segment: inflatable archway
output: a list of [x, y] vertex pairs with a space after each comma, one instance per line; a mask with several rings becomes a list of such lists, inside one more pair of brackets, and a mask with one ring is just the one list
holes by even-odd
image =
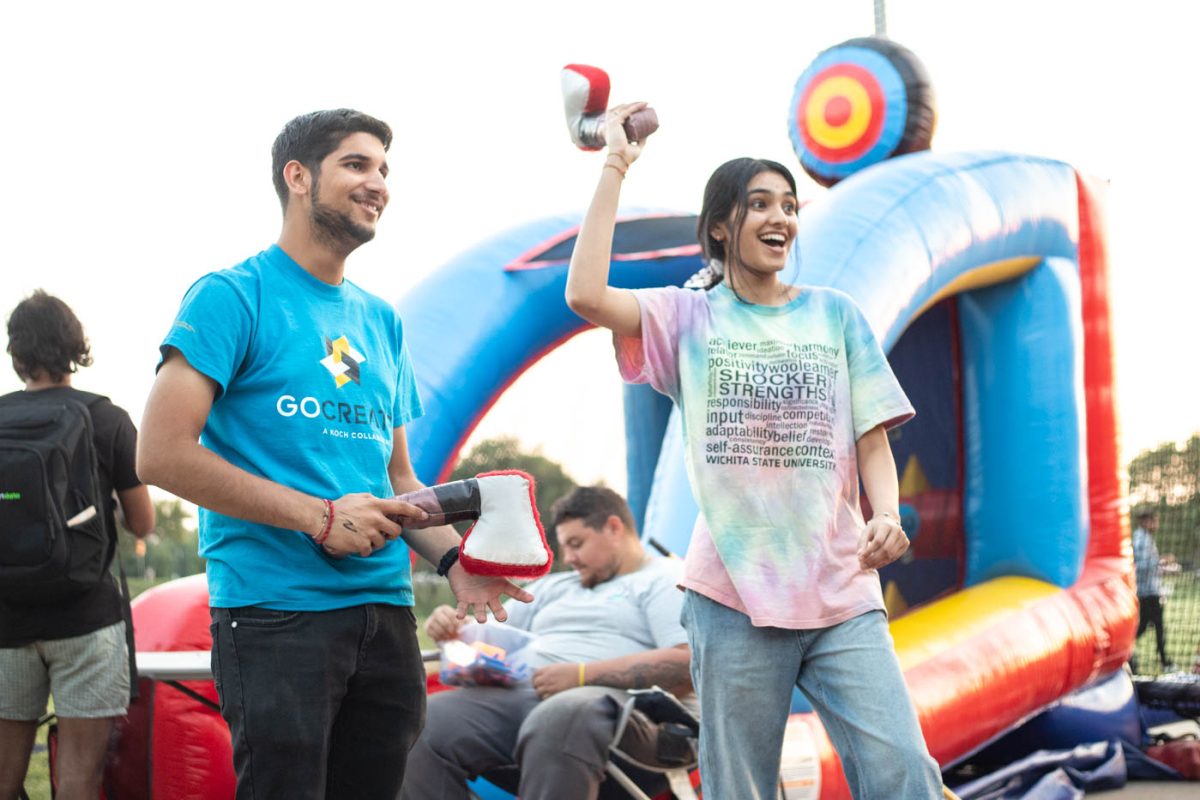
[[[942, 155], [924, 151], [935, 119], [920, 71], [904, 62], [910, 56], [854, 41], [821, 55], [797, 86], [795, 122], [818, 127], [793, 131], [793, 140], [822, 146], [804, 165], [819, 167], [833, 188], [803, 209], [788, 280], [843, 289], [860, 304], [919, 413], [892, 438], [901, 474], [902, 515], [914, 544], [906, 559], [882, 571], [896, 646], [930, 749], [943, 766], [961, 759], [1079, 689], [1103, 681], [1107, 692], [1129, 694], [1116, 673], [1132, 651], [1137, 619], [1117, 454], [1105, 236], [1094, 186], [1063, 162], [999, 152]], [[399, 302], [428, 413], [408, 430], [416, 472], [428, 483], [446, 478], [460, 447], [497, 397], [533, 363], [587, 326], [564, 305], [565, 278], [578, 217], [558, 217], [524, 225], [454, 259]], [[143, 709], [149, 719], [129, 724], [136, 780], [149, 796], [194, 797], [233, 796], [227, 748], [229, 735], [212, 709], [210, 684], [191, 687], [200, 697], [162, 691]], [[669, 404], [638, 387], [626, 394], [629, 493], [647, 536], [678, 553], [685, 551], [697, 509], [684, 476], [678, 425], [670, 420]], [[649, 211], [624, 217], [616, 227], [611, 282], [627, 288], [679, 284], [701, 267], [692, 214]], [[139, 597], [134, 617], [139, 649], [207, 649], [204, 586], [190, 578]], [[849, 798], [837, 759], [815, 716], [795, 701], [783, 752], [788, 798]], [[893, 93], [906, 110], [904, 126], [869, 123]]]
[[[578, 228], [578, 218], [563, 216], [535, 222], [505, 234], [454, 259], [400, 300], [399, 306], [427, 414], [409, 426], [408, 438], [417, 474], [428, 483], [447, 477], [460, 447], [500, 393], [537, 360], [588, 326], [564, 304], [566, 270]], [[681, 283], [700, 267], [694, 216], [647, 211], [619, 221], [614, 240], [611, 279], [616, 286], [633, 287]]]
[[[988, 151], [949, 155], [920, 153], [889, 161], [846, 180], [804, 208], [792, 265], [800, 283], [835, 286], [855, 297], [891, 357], [898, 374], [933, 427], [905, 426], [895, 444], [917, 559], [888, 571], [889, 596], [914, 608], [921, 599], [902, 587], [929, 583], [905, 579], [905, 570], [920, 573], [923, 551], [935, 569], [938, 599], [894, 618], [893, 633], [932, 753], [945, 765], [959, 759], [1068, 694], [1121, 667], [1131, 651], [1136, 615], [1121, 519], [1104, 234], [1092, 187], [1064, 162]], [[499, 238], [456, 260], [401, 302], [430, 413], [412, 429], [413, 456], [424, 480], [444, 476], [459, 445], [502, 390], [539, 357], [585, 327], [562, 302], [573, 229], [565, 220], [548, 220]], [[614, 256], [613, 283], [629, 287], [678, 284], [698, 267], [691, 216], [679, 214], [627, 219]], [[644, 532], [678, 553], [685, 550], [695, 513], [670, 425], [663, 440], [629, 442], [656, 454]], [[847, 797], [835, 757], [812, 715], [797, 713], [789, 730], [792, 760], [821, 758], [821, 797]]]
[[[891, 160], [849, 178], [804, 208], [792, 267], [800, 283], [832, 285], [854, 296], [883, 343], [919, 414], [892, 443], [902, 469], [906, 527], [914, 533], [913, 559], [883, 572], [894, 611], [892, 630], [930, 749], [943, 765], [957, 761], [1077, 689], [1119, 669], [1131, 651], [1137, 617], [1122, 522], [1112, 391], [1112, 361], [1103, 230], [1090, 184], [1061, 162], [1002, 153], [940, 155], [925, 152]], [[444, 478], [466, 436], [503, 390], [537, 359], [586, 327], [562, 300], [574, 228], [570, 221], [562, 217], [527, 225], [459, 257], [400, 302], [428, 413], [409, 432], [417, 472], [426, 482]], [[228, 760], [211, 758], [212, 742], [229, 743], [219, 717], [177, 692], [162, 691], [150, 710], [163, 764], [147, 776], [175, 796], [205, 796], [228, 781]], [[695, 512], [683, 473], [676, 426], [646, 422], [651, 417], [631, 419], [633, 462], [653, 465], [630, 474], [630, 491], [648, 495], [644, 532], [678, 553], [685, 550]], [[635, 215], [620, 222], [612, 273], [614, 284], [631, 287], [681, 283], [699, 267], [692, 215], [656, 213]], [[815, 718], [796, 703], [785, 749], [785, 774], [796, 776], [799, 797], [848, 798], [836, 757]], [[204, 604], [202, 585], [188, 585], [141, 598], [135, 613], [140, 649], [206, 647], [207, 621], [178, 620], [180, 607]], [[203, 760], [179, 759], [202, 742]]]

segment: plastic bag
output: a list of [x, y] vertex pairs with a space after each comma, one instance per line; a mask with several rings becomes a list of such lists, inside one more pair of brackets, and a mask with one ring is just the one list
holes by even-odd
[[522, 657], [522, 650], [535, 638], [529, 633], [495, 621], [481, 625], [472, 621], [462, 628], [457, 639], [439, 642], [441, 666], [439, 678], [447, 686], [514, 686], [528, 681], [531, 670]]

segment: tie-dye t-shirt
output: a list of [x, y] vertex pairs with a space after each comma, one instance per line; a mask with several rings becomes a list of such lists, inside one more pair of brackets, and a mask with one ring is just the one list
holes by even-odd
[[642, 338], [616, 337], [617, 359], [625, 381], [649, 384], [675, 401], [683, 418], [689, 478], [701, 512], [687, 555], [683, 585], [750, 616], [754, 625], [799, 629], [827, 627], [884, 605], [877, 572], [860, 568], [856, 551], [864, 523], [859, 504], [856, 440], [879, 424], [894, 426], [915, 414], [860, 310], [846, 294], [828, 288], [804, 287], [795, 299], [781, 307], [743, 304], [723, 283], [708, 292], [671, 287], [636, 291], [641, 313]]

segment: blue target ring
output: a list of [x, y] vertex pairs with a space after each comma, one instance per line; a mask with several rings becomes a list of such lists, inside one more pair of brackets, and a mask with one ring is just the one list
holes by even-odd
[[928, 149], [936, 117], [931, 89], [923, 67], [912, 52], [884, 38], [853, 39], [823, 51], [798, 78], [789, 109], [789, 137], [804, 169], [818, 182], [829, 186], [866, 167], [900, 154]]

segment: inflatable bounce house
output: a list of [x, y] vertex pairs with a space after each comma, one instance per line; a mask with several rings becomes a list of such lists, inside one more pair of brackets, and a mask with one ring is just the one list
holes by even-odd
[[[1140, 740], [1132, 686], [1122, 669], [1132, 650], [1137, 618], [1119, 473], [1105, 233], [1096, 183], [1061, 161], [1006, 152], [931, 153], [935, 113], [930, 83], [914, 54], [882, 37], [849, 40], [821, 53], [798, 80], [788, 114], [791, 137], [804, 169], [829, 189], [804, 207], [786, 281], [843, 289], [861, 306], [919, 413], [893, 435], [910, 553], [881, 572], [898, 652], [931, 753], [946, 768], [1024, 725], [1071, 712], [1042, 746], [1064, 746], [1116, 736]], [[418, 474], [428, 483], [445, 480], [466, 438], [502, 391], [542, 356], [586, 328], [563, 301], [578, 215], [530, 222], [456, 258], [400, 301], [428, 414], [408, 432]], [[204, 798], [232, 796], [228, 733], [212, 707], [212, 681], [183, 684], [195, 697], [160, 686], [138, 706], [119, 760], [139, 763], [141, 792], [114, 792], [117, 797]], [[630, 496], [646, 536], [677, 553], [685, 552], [696, 511], [684, 473], [679, 427], [669, 401], [640, 386], [625, 394]], [[694, 213], [630, 213], [617, 224], [611, 281], [626, 288], [681, 284], [701, 268]], [[207, 617], [200, 577], [147, 592], [134, 607], [139, 650], [208, 648]], [[838, 761], [818, 720], [797, 693], [785, 743], [782, 780], [788, 798], [849, 798]]]

